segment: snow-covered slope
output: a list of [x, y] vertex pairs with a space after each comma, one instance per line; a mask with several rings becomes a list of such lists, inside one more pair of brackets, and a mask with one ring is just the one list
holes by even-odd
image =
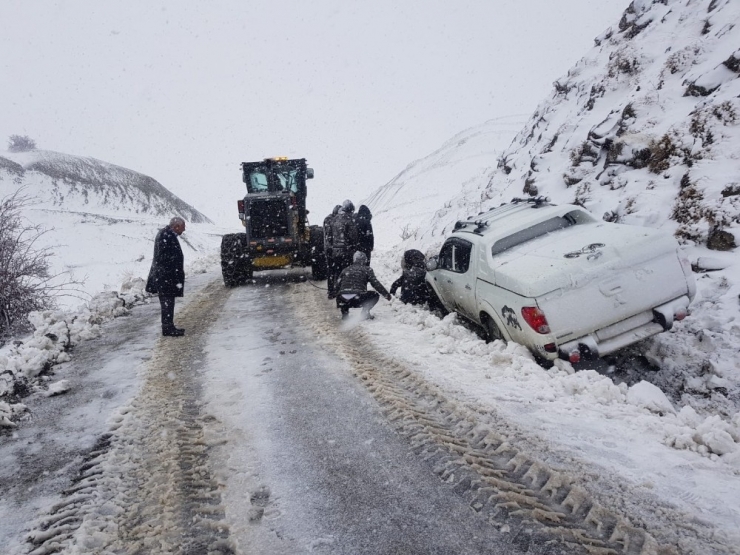
[[487, 182], [487, 176], [496, 164], [496, 160], [525, 122], [527, 118], [523, 115], [497, 118], [458, 134], [433, 153], [410, 164], [391, 181], [376, 191], [363, 202], [372, 210], [375, 236], [380, 247], [388, 247], [408, 238], [414, 239], [429, 234], [442, 233], [435, 228], [429, 231], [430, 222], [441, 221], [454, 208], [475, 206], [480, 201], [480, 190]]
[[597, 38], [595, 47], [562, 78], [503, 155], [481, 196], [486, 207], [526, 194], [546, 195], [559, 203], [579, 203], [606, 220], [668, 229], [685, 245], [696, 268], [714, 270], [698, 276], [699, 292], [690, 316], [676, 333], [659, 335], [651, 344], [651, 354], [663, 369], [653, 380], [688, 404], [721, 409], [728, 416], [737, 412], [740, 398], [740, 369], [737, 354], [740, 312], [738, 304], [740, 255], [736, 246], [740, 231], [740, 2], [732, 0], [634, 0], [619, 23]]
[[552, 94], [543, 102], [502, 158], [499, 171], [493, 173], [483, 197], [498, 202], [523, 193], [548, 195], [558, 202], [578, 202], [607, 219], [671, 229], [687, 244], [705, 244], [712, 230], [722, 229], [734, 234], [740, 223], [740, 97], [740, 3], [730, 0], [635, 0], [618, 23], [597, 39], [595, 48], [555, 84]]
[[213, 223], [207, 217], [172, 193], [153, 178], [128, 169], [88, 157], [81, 157], [45, 150], [30, 150], [23, 153], [0, 153], [0, 167], [23, 179], [27, 192], [49, 207], [59, 207], [66, 211], [93, 212], [97, 214], [137, 214], [159, 217], [181, 216], [189, 222], [198, 223]]
[[[714, 422], [729, 422], [740, 413], [740, 361], [737, 348], [740, 341], [740, 275], [740, 254], [735, 246], [740, 234], [740, 1], [734, 0], [634, 0], [617, 23], [597, 38], [591, 51], [554, 84], [552, 93], [543, 101], [512, 143], [499, 154], [490, 137], [481, 136], [481, 143], [452, 141], [423, 161], [416, 181], [418, 202], [437, 205], [419, 217], [407, 209], [409, 202], [392, 199], [393, 181], [370, 198], [378, 215], [375, 230], [387, 224], [396, 231], [408, 221], [413, 232], [390, 253], [376, 257], [374, 264], [383, 280], [398, 274], [401, 250], [414, 247], [427, 252], [436, 251], [456, 221], [524, 195], [547, 195], [556, 203], [578, 203], [607, 220], [665, 229], [674, 234], [684, 246], [697, 270], [698, 293], [688, 318], [671, 331], [639, 344], [630, 354], [644, 356], [661, 370], [639, 376], [657, 385], [681, 410], [694, 411]], [[477, 158], [478, 167], [456, 176], [453, 161]], [[694, 449], [678, 439], [670, 444], [679, 449]]]
[[51, 261], [54, 272], [68, 272], [77, 280], [86, 280], [81, 297], [62, 297], [62, 306], [76, 305], [102, 290], [116, 290], [129, 277], [146, 277], [151, 261], [153, 240], [156, 232], [174, 216], [181, 216], [189, 223], [181, 241], [187, 265], [216, 251], [223, 230], [216, 229], [208, 218], [172, 193], [152, 178], [128, 169], [94, 159], [40, 150], [18, 153], [0, 152], [0, 197], [5, 197], [19, 190], [31, 200], [22, 213], [30, 222], [48, 231], [39, 239], [38, 246], [49, 247], [55, 252]]

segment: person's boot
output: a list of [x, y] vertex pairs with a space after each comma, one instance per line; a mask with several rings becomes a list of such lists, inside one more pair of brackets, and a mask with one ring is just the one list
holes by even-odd
[[341, 319], [344, 320], [348, 317], [349, 311], [347, 310], [341, 310]]
[[162, 330], [162, 335], [164, 336], [173, 337], [177, 337], [184, 336], [185, 334], [185, 330], [180, 328], [177, 328], [173, 326], [172, 328], [167, 328]]
[[369, 310], [364, 310], [363, 308], [361, 315], [363, 320], [371, 320], [375, 318], [374, 315], [371, 314]]

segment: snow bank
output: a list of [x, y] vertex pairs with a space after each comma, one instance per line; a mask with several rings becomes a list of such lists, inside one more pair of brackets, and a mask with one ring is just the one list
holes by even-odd
[[[488, 404], [493, 398], [526, 403], [539, 402], [552, 406], [553, 413], [592, 412], [611, 419], [637, 422], [649, 429], [660, 431], [664, 444], [676, 449], [687, 450], [740, 469], [740, 414], [730, 406], [723, 410], [721, 401], [708, 399], [706, 395], [729, 384], [727, 377], [736, 371], [737, 364], [732, 339], [723, 335], [727, 333], [725, 320], [714, 311], [718, 321], [713, 334], [706, 330], [710, 325], [703, 317], [686, 320], [671, 333], [660, 335], [658, 340], [646, 343], [652, 354], [650, 359], [670, 368], [669, 353], [674, 357], [675, 370], [685, 377], [687, 367], [694, 368], [682, 382], [684, 391], [676, 406], [665, 391], [672, 391], [670, 371], [650, 372], [650, 381], [643, 379], [630, 386], [625, 383], [616, 384], [611, 377], [595, 370], [575, 370], [569, 362], [557, 360], [552, 368], [546, 369], [537, 364], [529, 351], [520, 345], [498, 341], [488, 343], [452, 313], [441, 319], [424, 308], [406, 305], [395, 299], [389, 307], [394, 322], [381, 331], [372, 326], [374, 339], [378, 345], [403, 359], [418, 360], [421, 368], [443, 368], [448, 375], [446, 386], [474, 395]], [[400, 255], [397, 250], [375, 253], [373, 266], [381, 282], [390, 283], [400, 272]], [[695, 329], [701, 338], [687, 341], [686, 335]], [[430, 346], [436, 360], [429, 361]], [[397, 337], [407, 338], [399, 347]], [[690, 365], [695, 360], [703, 360], [704, 364]], [[410, 348], [411, 344], [425, 347]], [[727, 399], [719, 393], [717, 398]]]
[[[587, 411], [619, 406], [618, 418], [636, 419], [663, 433], [666, 445], [737, 466], [738, 448], [736, 425], [740, 408], [740, 273], [740, 157], [736, 154], [740, 138], [740, 68], [737, 44], [740, 33], [740, 5], [736, 2], [637, 1], [629, 5], [622, 20], [596, 39], [594, 48], [561, 79], [507, 148], [501, 150], [494, 137], [481, 132], [474, 143], [451, 143], [410, 167], [367, 200], [378, 212], [374, 226], [392, 228], [394, 236], [383, 236], [388, 247], [395, 244], [405, 221], [412, 227], [399, 245], [373, 257], [373, 267], [386, 284], [400, 275], [400, 254], [411, 247], [435, 255], [456, 221], [523, 195], [547, 195], [557, 204], [577, 203], [608, 221], [666, 229], [682, 242], [696, 272], [697, 294], [687, 319], [674, 325], [673, 329], [636, 345], [632, 351], [650, 361], [659, 370], [630, 377], [630, 388], [594, 371], [572, 373], [572, 366], [558, 362], [549, 372], [539, 369], [528, 354], [496, 344], [486, 345], [450, 316], [442, 321], [394, 306], [395, 318], [423, 333], [438, 355], [458, 373], [459, 366], [445, 361], [466, 359], [465, 367], [483, 366], [479, 374], [497, 384], [499, 395], [528, 402], [536, 400], [563, 404], [563, 411], [575, 410], [567, 401], [576, 398]], [[449, 176], [456, 160], [477, 160], [454, 179]], [[443, 205], [422, 187], [453, 191]]]
[[[54, 366], [71, 360], [70, 353], [75, 344], [101, 336], [101, 325], [112, 319], [128, 315], [132, 307], [150, 301], [151, 295], [145, 292], [145, 279], [138, 277], [132, 277], [125, 280], [117, 291], [106, 291], [98, 293], [85, 306], [73, 311], [51, 310], [34, 312], [29, 315], [29, 320], [34, 329], [32, 335], [12, 341], [10, 345], [0, 349], [0, 427], [13, 427], [25, 410], [25, 406], [16, 400], [36, 391], [40, 391], [46, 396], [60, 395], [69, 390], [69, 384], [65, 379], [49, 385], [47, 376]], [[187, 268], [187, 273], [204, 273], [215, 259], [215, 255], [204, 259], [199, 259]]]

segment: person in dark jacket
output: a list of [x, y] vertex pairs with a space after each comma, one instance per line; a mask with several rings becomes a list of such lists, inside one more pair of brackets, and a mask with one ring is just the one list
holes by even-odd
[[153, 294], [158, 294], [161, 307], [162, 336], [181, 336], [185, 333], [184, 329], [176, 328], [174, 324], [174, 314], [175, 298], [184, 296], [184, 260], [178, 237], [185, 231], [185, 221], [179, 217], [173, 217], [168, 225], [160, 230], [155, 238], [153, 259], [146, 287], [146, 291]]
[[335, 286], [336, 279], [338, 276], [334, 269], [332, 224], [334, 219], [342, 207], [341, 205], [336, 205], [333, 210], [332, 213], [325, 218], [323, 223], [324, 237], [324, 249], [327, 262], [327, 280], [328, 298], [332, 299], [336, 297]]
[[390, 291], [391, 295], [394, 295], [399, 287], [401, 288], [400, 300], [406, 304], [420, 305], [426, 303], [429, 299], [428, 287], [425, 280], [426, 272], [426, 263], [425, 256], [419, 251], [415, 249], [405, 251], [402, 262], [402, 274], [392, 285]]
[[358, 234], [358, 250], [366, 255], [368, 266], [371, 261], [371, 254], [374, 248], [374, 237], [372, 223], [371, 224], [372, 216], [369, 208], [365, 205], [361, 205], [357, 211], [356, 222]]
[[333, 292], [335, 296], [337, 291], [336, 287], [338, 277], [345, 268], [352, 264], [353, 259], [353, 255], [358, 249], [358, 240], [357, 227], [354, 216], [354, 204], [349, 200], [345, 200], [337, 215], [333, 218], [331, 227], [332, 255], [332, 263], [334, 275], [334, 279], [333, 283], [334, 287]]
[[[362, 316], [366, 319], [375, 318], [369, 313], [378, 301], [380, 294], [389, 301], [392, 297], [377, 279], [374, 272], [367, 263], [364, 253], [357, 251], [353, 257], [353, 263], [342, 271], [338, 283], [337, 306], [340, 310], [343, 319], [347, 316], [350, 308], [362, 307]], [[368, 291], [367, 286], [369, 282], [376, 291]]]

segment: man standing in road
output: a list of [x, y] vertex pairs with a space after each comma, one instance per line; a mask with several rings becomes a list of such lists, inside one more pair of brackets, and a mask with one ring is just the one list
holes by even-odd
[[[370, 311], [378, 301], [381, 294], [388, 301], [392, 297], [377, 279], [373, 270], [367, 263], [367, 259], [364, 253], [357, 251], [353, 257], [353, 263], [342, 271], [337, 285], [338, 291], [336, 303], [341, 312], [343, 320], [348, 315], [349, 309], [361, 307], [363, 319], [374, 319]], [[369, 282], [376, 291], [368, 291], [367, 286]]]
[[182, 336], [186, 333], [184, 329], [176, 328], [173, 321], [174, 315], [175, 298], [184, 296], [184, 259], [178, 238], [185, 230], [185, 221], [179, 217], [173, 217], [168, 225], [159, 231], [155, 239], [153, 259], [146, 287], [146, 292], [159, 295], [161, 310], [162, 336]]
[[327, 262], [327, 280], [328, 298], [332, 299], [336, 297], [335, 284], [337, 276], [334, 269], [333, 247], [332, 224], [334, 219], [342, 208], [341, 205], [336, 205], [333, 210], [332, 213], [325, 218], [323, 223], [324, 237], [324, 250]]
[[336, 295], [337, 278], [345, 268], [352, 264], [354, 252], [358, 250], [358, 236], [357, 227], [354, 216], [355, 206], [350, 200], [345, 200], [338, 214], [333, 218], [331, 226], [332, 231], [331, 235], [333, 256], [332, 257], [332, 270], [335, 276], [333, 280], [334, 290], [334, 295]]

